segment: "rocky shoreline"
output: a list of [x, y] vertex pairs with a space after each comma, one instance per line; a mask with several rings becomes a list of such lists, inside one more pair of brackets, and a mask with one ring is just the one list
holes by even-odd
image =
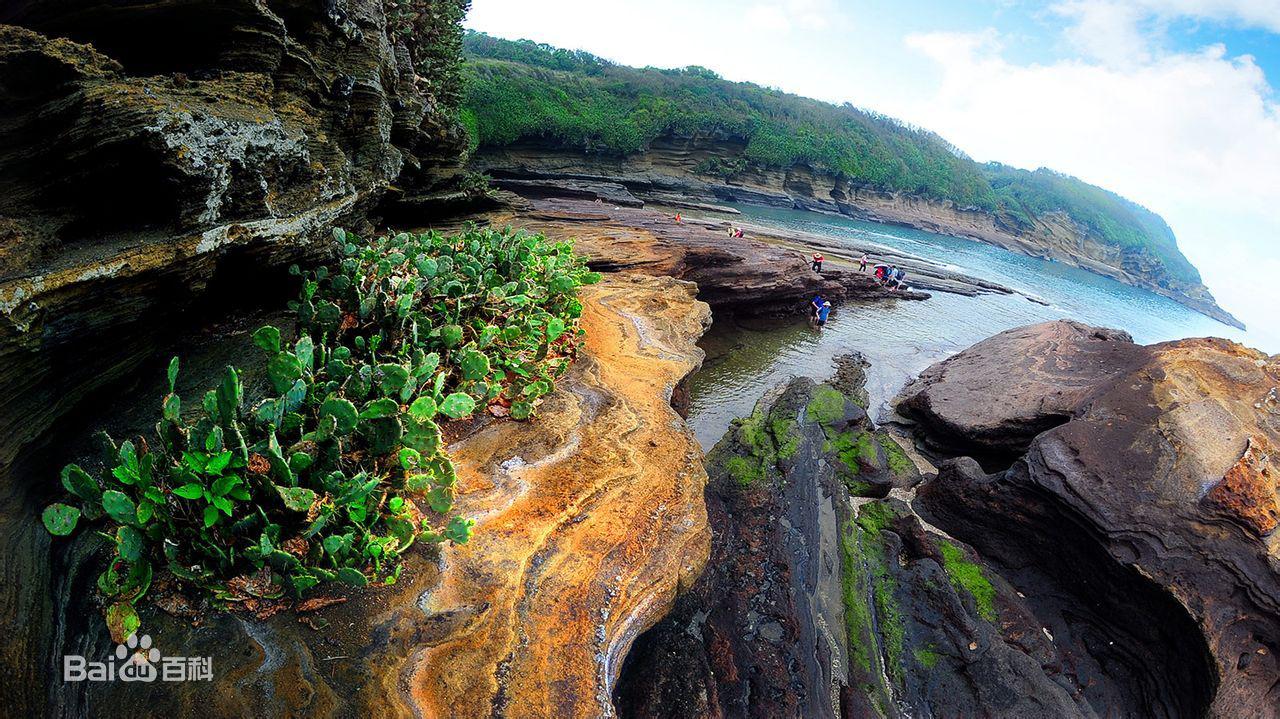
[[[524, 197], [504, 194], [500, 209], [467, 217], [472, 220], [499, 226], [512, 225], [572, 239], [596, 270], [669, 275], [699, 283], [702, 298], [718, 310], [746, 314], [803, 312], [805, 298], [816, 291], [838, 300], [878, 301], [897, 299], [914, 300], [927, 299], [930, 291], [972, 296], [983, 294], [1018, 294], [1034, 303], [1043, 301], [989, 281], [964, 275], [920, 258], [875, 247], [852, 245], [834, 247], [829, 238], [810, 233], [780, 230], [734, 219], [719, 219], [713, 206], [683, 217], [681, 224], [673, 222], [674, 210], [622, 206], [579, 198], [551, 197]], [[907, 271], [909, 290], [891, 292], [875, 286], [870, 274], [857, 271], [856, 254], [864, 248], [876, 262], [895, 264]], [[809, 255], [818, 250], [828, 257], [821, 274], [810, 270]], [[729, 226], [744, 229], [745, 238], [727, 237]]]
[[[1138, 347], [1121, 333], [1059, 321], [1002, 333], [928, 370], [901, 394], [898, 406], [928, 447], [989, 458], [986, 472], [970, 459], [951, 460], [919, 491], [921, 512], [954, 535], [971, 543], [1029, 597], [1035, 583], [1051, 587], [1034, 608], [1053, 637], [1085, 637], [1096, 668], [1077, 662], [1079, 676], [1097, 675], [1081, 688], [1095, 706], [1101, 701], [1095, 689], [1110, 681], [1122, 695], [1106, 698], [1146, 715], [1276, 716], [1280, 711], [1280, 667], [1275, 656], [1280, 638], [1280, 560], [1275, 531], [1280, 515], [1273, 450], [1280, 437], [1280, 411], [1275, 394], [1280, 381], [1280, 360], [1220, 339], [1192, 339]], [[1023, 427], [1021, 434], [1002, 431], [1000, 427]]]
[[1060, 213], [1048, 215], [1029, 232], [1017, 231], [986, 212], [925, 198], [858, 187], [800, 165], [784, 170], [747, 170], [729, 180], [697, 174], [696, 167], [706, 158], [735, 155], [741, 148], [723, 147], [708, 138], [662, 138], [644, 153], [624, 158], [585, 154], [530, 144], [486, 151], [472, 160], [473, 166], [518, 192], [560, 197], [571, 187], [574, 198], [600, 198], [630, 205], [696, 202], [700, 204], [731, 202], [826, 212], [990, 243], [1015, 252], [1068, 264], [1155, 292], [1230, 326], [1244, 329], [1242, 322], [1221, 308], [1203, 285], [1180, 283], [1156, 267], [1136, 261], [1116, 247], [1104, 245]]
[[[616, 699], [621, 716], [1047, 716], [1274, 717], [1279, 715], [1280, 561], [1275, 542], [1280, 506], [1272, 449], [1280, 434], [1280, 360], [1221, 340], [1186, 340], [1143, 348], [1118, 332], [1067, 322], [1051, 322], [1004, 332], [928, 369], [899, 396], [898, 408], [920, 448], [899, 447], [857, 407], [857, 372], [842, 364], [840, 391], [799, 378], [769, 394], [708, 455], [707, 505], [713, 541], [708, 568], [663, 622], [638, 640]], [[889, 471], [889, 483], [863, 482]]]

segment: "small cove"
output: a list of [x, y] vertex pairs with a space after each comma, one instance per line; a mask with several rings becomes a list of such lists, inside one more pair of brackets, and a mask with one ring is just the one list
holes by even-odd
[[884, 418], [893, 395], [919, 371], [991, 335], [1010, 328], [1043, 321], [1067, 318], [1126, 330], [1142, 344], [1196, 336], [1219, 336], [1247, 343], [1247, 334], [1204, 316], [1160, 295], [1070, 266], [1017, 254], [989, 244], [910, 229], [802, 211], [740, 206], [744, 220], [781, 229], [816, 233], [839, 242], [871, 243], [940, 263], [963, 273], [1002, 284], [1048, 303], [1042, 305], [1018, 295], [989, 294], [972, 297], [935, 292], [930, 300], [848, 304], [837, 307], [827, 327], [816, 329], [803, 319], [775, 321], [718, 316], [701, 342], [708, 359], [690, 382], [689, 420], [705, 450], [720, 439], [732, 419], [747, 414], [764, 391], [793, 375], [827, 379], [835, 373], [834, 358], [855, 350], [872, 362], [866, 376], [873, 417]]

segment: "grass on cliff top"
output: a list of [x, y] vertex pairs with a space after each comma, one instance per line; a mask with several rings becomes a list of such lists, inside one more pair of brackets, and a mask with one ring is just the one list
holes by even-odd
[[643, 152], [660, 137], [707, 137], [736, 139], [744, 149], [737, 155], [707, 159], [695, 169], [702, 175], [729, 179], [754, 170], [802, 165], [822, 170], [853, 184], [924, 196], [997, 214], [1007, 223], [1029, 231], [1050, 214], [1061, 211], [1103, 243], [1141, 254], [1180, 281], [1199, 283], [1199, 274], [1178, 249], [1173, 232], [1160, 216], [1112, 192], [1045, 168], [1029, 171], [996, 163], [978, 164], [936, 134], [848, 104], [838, 106], [747, 83], [727, 81], [705, 68], [694, 66], [677, 69], [635, 68], [618, 65], [585, 52], [564, 50], [528, 41], [510, 41], [470, 31], [463, 40], [466, 52], [464, 106], [476, 144], [485, 149], [532, 141], [570, 150], [623, 155]]
[[984, 620], [994, 623], [999, 618], [994, 604], [996, 593], [992, 584], [985, 576], [980, 565], [967, 560], [963, 551], [950, 541], [942, 540], [939, 546], [944, 562], [944, 569], [957, 589], [963, 591], [973, 598], [978, 613]]
[[515, 419], [527, 419], [572, 361], [580, 337], [578, 287], [598, 280], [572, 252], [572, 246], [521, 232], [476, 229], [454, 236], [401, 234], [366, 242], [334, 230], [345, 257], [336, 269], [302, 273], [291, 346], [277, 327], [265, 326], [252, 339], [266, 355], [267, 396], [249, 406], [241, 371], [228, 366], [220, 383], [185, 410], [175, 387], [180, 364], [173, 359], [154, 437], [116, 444], [106, 437], [105, 473], [96, 478], [73, 463], [62, 471], [62, 483], [79, 506], [59, 502], [44, 510], [44, 526], [57, 537], [72, 534], [81, 518], [97, 522], [110, 542], [111, 561], [97, 581], [113, 638], [119, 643], [140, 626], [135, 606], [147, 593], [155, 572], [171, 574], [194, 603], [221, 608], [273, 605], [332, 581], [362, 587], [371, 581], [393, 584], [401, 574], [401, 557], [415, 540], [467, 542], [473, 521], [453, 513], [456, 476], [439, 425], [496, 406]]

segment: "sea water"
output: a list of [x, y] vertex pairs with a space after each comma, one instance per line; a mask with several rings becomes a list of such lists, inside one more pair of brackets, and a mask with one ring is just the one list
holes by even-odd
[[863, 246], [869, 243], [936, 262], [965, 274], [995, 282], [1042, 300], [1043, 305], [1019, 295], [982, 295], [975, 298], [933, 291], [931, 300], [844, 304], [837, 307], [826, 326], [819, 329], [804, 321], [773, 322], [717, 319], [701, 343], [708, 356], [704, 366], [691, 380], [689, 418], [704, 449], [718, 441], [734, 417], [745, 416], [766, 389], [794, 375], [826, 379], [834, 374], [834, 357], [859, 350], [872, 363], [867, 373], [872, 415], [884, 419], [894, 394], [911, 378], [930, 365], [1005, 329], [1064, 317], [1127, 331], [1141, 344], [1198, 336], [1218, 336], [1248, 343], [1244, 333], [1151, 292], [1074, 267], [1017, 254], [989, 244], [910, 229], [807, 212], [740, 206], [744, 219], [759, 224], [817, 234]]

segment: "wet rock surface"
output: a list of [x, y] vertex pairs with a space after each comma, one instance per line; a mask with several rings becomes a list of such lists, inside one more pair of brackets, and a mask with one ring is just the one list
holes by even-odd
[[[707, 512], [714, 536], [707, 570], [677, 602], [672, 614], [636, 642], [617, 692], [617, 708], [623, 717], [1004, 716], [1095, 716], [1067, 669], [1068, 657], [1048, 636], [1022, 596], [968, 546], [921, 523], [901, 499], [860, 499], [850, 492], [855, 475], [842, 472], [841, 433], [862, 430], [877, 443], [893, 441], [869, 424], [857, 404], [830, 387], [799, 378], [761, 400], [755, 414], [741, 421], [708, 456]], [[911, 487], [918, 478], [908, 474], [894, 492]]]
[[[707, 512], [713, 531], [711, 558], [704, 573], [678, 601], [672, 614], [636, 643], [617, 693], [618, 714], [625, 717], [788, 716], [832, 716], [838, 712], [838, 689], [844, 681], [845, 643], [842, 631], [839, 564], [839, 528], [848, 516], [848, 492], [828, 461], [823, 428], [806, 414], [818, 388], [809, 380], [797, 380], [778, 393], [762, 400], [755, 414], [738, 424], [708, 456]], [[831, 409], [839, 419], [866, 416], [827, 386]]]
[[[122, 683], [60, 684], [29, 703], [6, 692], [9, 710], [24, 715], [127, 717], [145, 713], [172, 716], [601, 716], [611, 712], [611, 688], [633, 639], [666, 613], [680, 587], [691, 583], [706, 561], [709, 538], [702, 495], [706, 479], [697, 442], [669, 404], [674, 387], [701, 362], [696, 342], [710, 318], [707, 307], [694, 299], [691, 285], [667, 278], [613, 278], [583, 291], [586, 342], [572, 368], [532, 422], [494, 421], [450, 446], [460, 477], [459, 511], [478, 520], [469, 544], [413, 549], [398, 584], [335, 595], [348, 600], [318, 612], [286, 611], [264, 619], [246, 613], [206, 615], [196, 626], [147, 604], [142, 613], [143, 627], [163, 654], [212, 657], [215, 681], [156, 686]], [[64, 652], [104, 658], [113, 651], [91, 589], [99, 567], [90, 533], [59, 555], [49, 612], [55, 617], [54, 645], [37, 666], [53, 677]], [[183, 365], [192, 377], [218, 371], [225, 356], [198, 356]], [[155, 410], [150, 401], [136, 411], [136, 431], [144, 431]], [[237, 341], [249, 347], [247, 331]]]
[[[1277, 488], [1272, 449], [1280, 438], [1280, 411], [1275, 398], [1280, 366], [1276, 359], [1220, 339], [1192, 339], [1143, 347], [1063, 323], [1049, 323], [1002, 334], [926, 371], [928, 381], [903, 394], [924, 441], [962, 454], [967, 441], [976, 455], [992, 449], [991, 426], [1042, 427], [1010, 468], [989, 475], [969, 459], [951, 462], [919, 491], [919, 510], [936, 525], [972, 544], [1030, 599], [1028, 605], [1061, 646], [1070, 647], [1068, 669], [1095, 711], [1150, 716], [1277, 716], [1280, 712], [1280, 552], [1276, 545]], [[970, 402], [971, 420], [942, 399], [967, 397], [969, 381], [998, 373], [1003, 380], [985, 382], [982, 402]], [[1027, 404], [1028, 391], [1044, 404]]]
[[[452, 186], [465, 140], [451, 112], [414, 74], [409, 54], [388, 25], [382, 0], [130, 2], [17, 0], [0, 4], [0, 403], [0, 547], [7, 557], [0, 594], [0, 664], [9, 711], [40, 713], [60, 687], [58, 668], [45, 662], [65, 635], [52, 609], [68, 592], [88, 596], [93, 589], [50, 557], [49, 538], [39, 521], [40, 509], [57, 491], [57, 471], [96, 417], [134, 401], [128, 394], [181, 339], [249, 313], [279, 309], [295, 290], [284, 270], [292, 263], [313, 264], [327, 260], [335, 248], [328, 234], [336, 224], [363, 230], [391, 184], [425, 195]], [[215, 334], [204, 338], [209, 346], [232, 340]]]

